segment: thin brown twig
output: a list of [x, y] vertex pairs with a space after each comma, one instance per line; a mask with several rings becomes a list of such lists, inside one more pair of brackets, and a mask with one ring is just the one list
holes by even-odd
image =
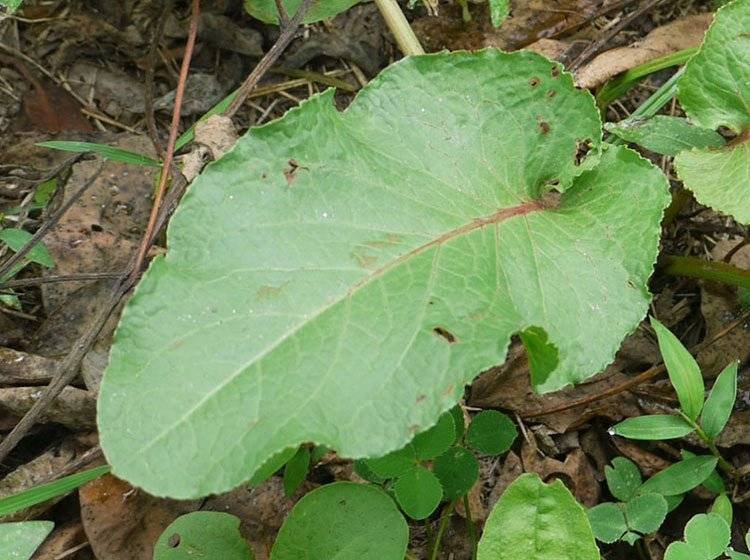
[[585, 63], [594, 55], [600, 51], [611, 39], [636, 19], [665, 0], [649, 0], [636, 10], [624, 17], [601, 37], [592, 43], [587, 47], [567, 66], [572, 73]]
[[144, 102], [146, 127], [156, 153], [160, 160], [164, 158], [164, 148], [159, 138], [155, 120], [154, 99], [154, 82], [156, 62], [159, 44], [162, 38], [165, 25], [167, 19], [172, 10], [174, 0], [166, 0], [164, 4], [163, 8], [155, 27], [148, 53], [146, 58], [147, 64], [145, 75]]
[[258, 63], [243, 83], [238, 89], [235, 98], [225, 112], [224, 115], [228, 117], [234, 116], [239, 109], [244, 103], [247, 97], [270, 67], [274, 64], [282, 53], [293, 39], [307, 12], [313, 3], [313, 0], [303, 0], [293, 17], [288, 21], [287, 25], [282, 25], [280, 34], [277, 40], [274, 44]]
[[22, 248], [4, 262], [0, 267], [0, 278], [3, 277], [30, 252], [51, 228], [55, 226], [60, 219], [67, 211], [96, 180], [99, 176], [104, 166], [100, 165], [96, 172], [76, 191], [68, 198], [52, 216], [45, 221]]
[[[618, 385], [600, 393], [554, 407], [537, 411], [525, 411], [520, 414], [524, 418], [535, 418], [548, 415], [591, 404], [609, 397], [617, 395], [654, 378], [666, 371], [666, 366], [662, 363], [651, 367], [638, 375]], [[747, 321], [750, 317], [750, 311], [745, 311], [734, 321], [709, 339], [705, 340], [694, 347], [691, 351], [694, 354], [714, 343], [725, 336], [733, 330]]]
[[100, 280], [105, 279], [116, 279], [122, 276], [123, 272], [96, 272], [92, 273], [83, 273], [71, 275], [62, 275], [43, 277], [37, 277], [11, 280], [4, 283], [0, 283], [0, 290], [35, 286], [43, 284], [55, 283], [78, 282], [83, 282]]
[[191, 60], [196, 40], [200, 15], [200, 0], [193, 0], [189, 33], [182, 62], [179, 79], [176, 92], [169, 137], [159, 182], [148, 224], [145, 231], [143, 239], [139, 248], [132, 274], [134, 279], [139, 275], [152, 241], [153, 236], [159, 211], [166, 192], [169, 179], [171, 175], [172, 165], [180, 120], [182, 103]]

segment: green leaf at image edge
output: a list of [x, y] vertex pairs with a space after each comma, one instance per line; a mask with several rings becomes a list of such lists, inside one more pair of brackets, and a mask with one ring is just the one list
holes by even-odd
[[687, 189], [692, 191], [699, 202], [731, 216], [743, 223], [750, 223], [750, 146], [750, 72], [750, 37], [747, 32], [750, 27], [750, 0], [734, 0], [718, 10], [698, 52], [686, 65], [678, 86], [678, 99], [689, 118], [699, 125], [714, 130], [725, 127], [739, 135], [725, 147], [718, 149], [695, 149], [678, 154], [675, 160], [675, 170]]
[[664, 560], [714, 560], [725, 551], [729, 544], [731, 535], [730, 527], [719, 515], [709, 513], [696, 515], [688, 521], [685, 527], [685, 540], [671, 543], [665, 553]]
[[30, 560], [39, 546], [41, 545], [54, 528], [54, 523], [47, 521], [25, 521], [27, 522], [0, 523], [0, 558], [7, 560]]
[[670, 380], [677, 394], [682, 412], [693, 421], [697, 419], [703, 405], [705, 388], [703, 378], [699, 366], [693, 357], [674, 334], [656, 319], [652, 318], [651, 323], [658, 337], [659, 348], [668, 372]]
[[[465, 385], [482, 370], [502, 362], [512, 335], [533, 328], [548, 334], [549, 345], [536, 351], [556, 354], [556, 368], [535, 375], [538, 391], [550, 391], [591, 376], [610, 362], [623, 337], [639, 323], [651, 297], [645, 286], [658, 250], [659, 224], [669, 189], [660, 171], [627, 148], [609, 148], [598, 154], [601, 133], [598, 113], [588, 92], [575, 91], [571, 77], [556, 64], [531, 53], [489, 51], [415, 56], [394, 64], [362, 90], [343, 114], [334, 109], [332, 91], [311, 98], [280, 120], [248, 132], [227, 155], [210, 165], [190, 187], [169, 226], [169, 254], [153, 260], [122, 315], [99, 396], [98, 419], [103, 448], [117, 475], [157, 495], [187, 498], [226, 490], [240, 484], [272, 454], [307, 441], [324, 444], [351, 458], [381, 455], [400, 447], [458, 401]], [[577, 166], [575, 155], [588, 138], [596, 156]], [[190, 470], [149, 469], [146, 465], [188, 463]], [[222, 231], [208, 236], [197, 232], [207, 223], [220, 223]], [[554, 181], [562, 195], [544, 195]]]
[[377, 487], [347, 482], [338, 482], [318, 488], [307, 494], [297, 503], [284, 522], [271, 551], [270, 560], [299, 560], [303, 558], [322, 560], [335, 558], [365, 560], [403, 560], [408, 542], [408, 527], [406, 521], [397, 508], [391, 497]]
[[599, 560], [600, 556], [586, 513], [562, 482], [557, 480], [547, 485], [535, 474], [522, 474], [505, 491], [489, 515], [478, 547], [477, 560], [548, 560], [552, 558], [559, 560]]
[[154, 548], [153, 560], [190, 560], [199, 558], [229, 560], [253, 560], [254, 556], [247, 543], [240, 533], [240, 518], [226, 513], [210, 511], [197, 511], [180, 516], [166, 528], [159, 538]]
[[518, 434], [514, 422], [506, 415], [500, 412], [492, 410], [485, 410], [473, 417], [468, 429], [466, 437], [467, 444], [478, 452], [490, 455], [498, 455], [510, 449]]
[[684, 118], [674, 117], [663, 115], [658, 115], [649, 119], [630, 119], [616, 123], [605, 123], [605, 129], [623, 140], [637, 144], [655, 153], [674, 156], [682, 151], [694, 148], [715, 148], [723, 146], [725, 142], [722, 136], [713, 130], [692, 125]]

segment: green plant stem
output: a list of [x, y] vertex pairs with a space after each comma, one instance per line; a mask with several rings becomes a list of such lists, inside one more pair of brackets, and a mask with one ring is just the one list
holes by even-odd
[[383, 17], [387, 26], [393, 35], [401, 51], [407, 56], [424, 54], [425, 52], [418, 39], [411, 28], [396, 0], [374, 0]]
[[472, 519], [469, 501], [467, 493], [463, 497], [463, 502], [466, 518], [468, 531], [472, 549], [472, 560], [476, 560], [477, 543], [477, 539], [476, 528]]
[[438, 529], [430, 557], [430, 560], [437, 560], [438, 555], [442, 539], [448, 523], [452, 515], [456, 502], [452, 500], [442, 513], [439, 524]]
[[678, 414], [689, 424], [693, 427], [699, 438], [703, 441], [710, 451], [718, 460], [718, 465], [724, 472], [730, 476], [734, 474], [734, 468], [721, 454], [713, 439], [708, 436], [703, 430], [699, 424], [686, 415], [682, 411], [678, 411]]
[[659, 268], [663, 273], [674, 276], [682, 276], [713, 281], [750, 289], [750, 271], [742, 269], [721, 261], [708, 261], [694, 257], [668, 255], [661, 260]]
[[670, 67], [684, 64], [698, 51], [698, 47], [684, 49], [650, 61], [635, 67], [623, 73], [606, 83], [597, 96], [597, 101], [600, 107], [604, 108], [615, 100], [623, 95], [638, 83], [638, 81], [650, 74]]

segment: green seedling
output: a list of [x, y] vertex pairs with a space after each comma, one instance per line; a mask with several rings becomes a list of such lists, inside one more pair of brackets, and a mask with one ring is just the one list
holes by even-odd
[[65, 141], [47, 141], [36, 144], [37, 146], [64, 151], [79, 153], [94, 153], [101, 156], [105, 159], [125, 163], [142, 166], [155, 167], [162, 167], [161, 162], [144, 155], [119, 148], [103, 144], [85, 142]]
[[[712, 513], [694, 515], [686, 525], [684, 533], [684, 540], [671, 543], [665, 553], [665, 560], [715, 560], [719, 558], [729, 558], [733, 560], [749, 560], [750, 556], [735, 551], [729, 546], [731, 535], [730, 525], [719, 515]], [[746, 539], [750, 547], [750, 539]]]
[[677, 394], [680, 408], [675, 415], [650, 415], [630, 418], [614, 426], [609, 432], [631, 439], [656, 440], [680, 438], [695, 432], [717, 459], [722, 469], [730, 472], [732, 468], [719, 452], [715, 442], [727, 423], [732, 412], [737, 392], [737, 363], [730, 364], [718, 376], [709, 395], [705, 397], [704, 380], [697, 363], [690, 353], [672, 333], [657, 320], [652, 319], [652, 325], [657, 334], [659, 345], [670, 380]]

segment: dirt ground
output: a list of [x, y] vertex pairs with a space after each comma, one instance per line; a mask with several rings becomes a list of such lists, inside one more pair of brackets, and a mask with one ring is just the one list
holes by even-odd
[[[158, 170], [40, 148], [34, 143], [56, 139], [110, 144], [155, 157], [166, 142], [188, 27], [190, 2], [145, 0], [28, 0], [17, 14], [0, 18], [0, 226], [34, 232], [49, 224], [44, 239], [56, 266], [29, 265], [14, 277], [15, 285], [3, 288], [0, 306], [0, 434], [7, 435], [36, 402], [42, 390], [110, 302], [114, 283], [139, 247], [148, 222]], [[616, 388], [661, 361], [653, 332], [646, 322], [622, 344], [614, 365], [579, 387], [539, 397], [531, 390], [527, 363], [520, 342], [512, 347], [507, 362], [482, 374], [466, 391], [465, 406], [468, 415], [484, 408], [502, 409], [519, 421], [524, 434], [506, 457], [481, 460], [481, 479], [470, 495], [474, 520], [482, 521], [509, 483], [522, 471], [563, 480], [583, 505], [592, 506], [607, 499], [603, 468], [617, 455], [631, 458], [647, 476], [679, 458], [679, 442], [637, 443], [608, 435], [607, 428], [617, 421], [675, 405], [675, 395], [662, 375], [624, 391]], [[658, 2], [636, 18], [632, 12], [648, 2], [605, 0], [514, 0], [510, 19], [499, 29], [492, 28], [485, 3], [470, 3], [471, 22], [463, 21], [461, 6], [451, 0], [434, 0], [404, 9], [425, 49], [531, 48], [576, 69], [579, 84], [594, 90], [614, 75], [653, 58], [699, 44], [710, 21], [710, 0], [671, 0]], [[302, 494], [327, 481], [357, 479], [350, 463], [329, 452], [314, 468], [302, 488], [289, 500], [278, 478], [199, 501], [180, 502], [155, 498], [112, 477], [101, 478], [59, 500], [33, 507], [12, 519], [53, 519], [57, 527], [35, 557], [40, 560], [148, 560], [157, 537], [176, 516], [202, 508], [237, 514], [259, 560], [265, 558], [286, 514]], [[374, 3], [365, 1], [331, 20], [302, 27], [232, 120], [238, 133], [276, 118], [314, 93], [336, 86], [338, 108], [345, 108], [369, 79], [401, 56]], [[696, 357], [709, 381], [732, 359], [740, 360], [740, 398], [718, 446], [734, 466], [750, 465], [750, 323], [735, 288], [666, 274], [658, 266], [651, 282], [657, 316], [690, 348], [706, 341]], [[97, 446], [95, 414], [96, 395], [120, 309], [120, 302], [84, 355], [73, 379], [0, 466], [0, 497], [103, 462]], [[240, 0], [206, 0], [186, 90], [179, 131], [184, 131], [244, 80], [278, 36], [279, 29], [248, 17]], [[664, 224], [663, 251], [729, 262], [750, 270], [747, 228], [698, 204], [687, 195]], [[709, 495], [699, 490], [691, 492], [682, 511], [636, 549], [621, 544], [604, 547], [605, 558], [662, 558], [666, 544], [681, 536], [687, 516], [706, 509]], [[606, 121], [624, 119], [674, 73], [674, 68], [654, 73], [606, 109]], [[447, 529], [440, 559], [462, 560], [472, 557], [461, 509]], [[225, 131], [183, 148], [177, 163], [198, 168], [228, 141]], [[737, 545], [750, 527], [748, 478], [732, 480]], [[412, 524], [410, 552], [413, 558], [427, 558], [425, 523]], [[679, 187], [669, 158], [644, 152]], [[56, 211], [85, 184], [87, 192], [63, 215]], [[165, 251], [167, 241], [161, 233], [149, 255]], [[662, 112], [679, 116], [681, 108], [672, 102]], [[700, 451], [700, 441], [686, 438], [684, 447]], [[0, 244], [0, 262], [13, 254]], [[641, 42], [643, 49], [611, 52]], [[48, 183], [48, 196], [40, 195], [39, 185]], [[155, 131], [149, 132], [149, 114], [153, 113]]]

